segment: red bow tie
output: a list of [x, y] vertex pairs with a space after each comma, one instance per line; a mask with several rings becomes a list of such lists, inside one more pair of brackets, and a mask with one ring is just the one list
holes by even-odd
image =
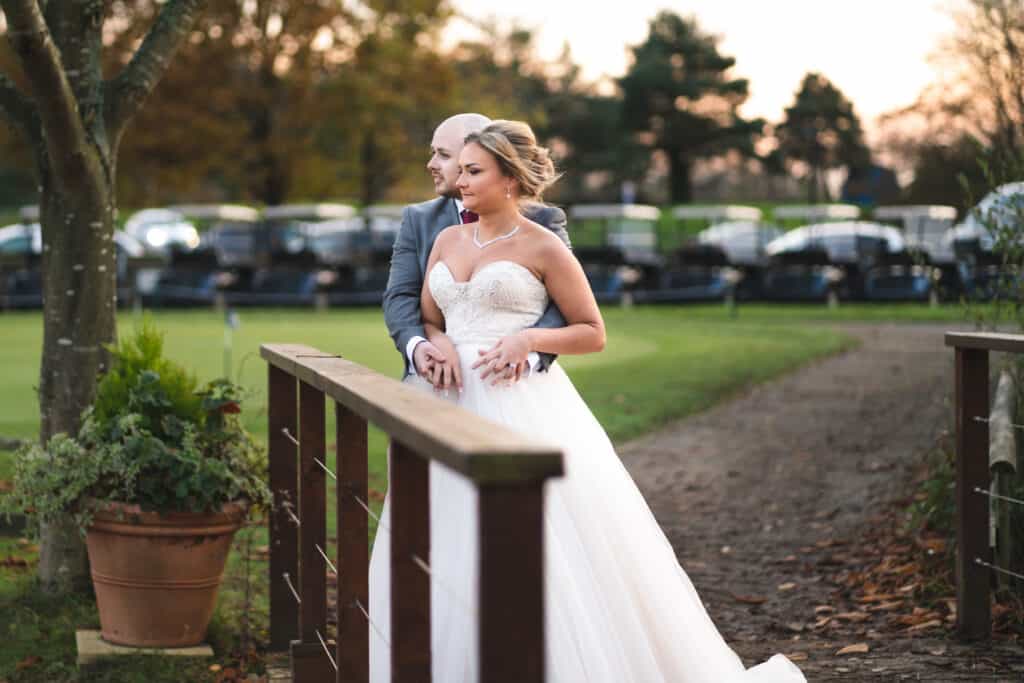
[[468, 223], [476, 222], [479, 218], [478, 214], [468, 210], [464, 209], [459, 213], [463, 224]]

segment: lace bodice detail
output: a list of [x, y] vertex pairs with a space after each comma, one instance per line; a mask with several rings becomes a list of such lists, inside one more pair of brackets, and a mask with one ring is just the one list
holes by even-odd
[[457, 282], [444, 261], [438, 261], [428, 275], [428, 284], [431, 293], [445, 317], [446, 332], [455, 344], [493, 344], [502, 337], [533, 326], [547, 308], [549, 297], [544, 284], [526, 267], [509, 260], [496, 260], [481, 266], [467, 282]]

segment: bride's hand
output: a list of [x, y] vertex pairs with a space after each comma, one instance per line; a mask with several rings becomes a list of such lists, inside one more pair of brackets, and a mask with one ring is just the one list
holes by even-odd
[[482, 366], [481, 379], [485, 380], [490, 375], [494, 375], [492, 386], [503, 380], [508, 381], [518, 381], [527, 367], [527, 358], [532, 349], [525, 331], [504, 337], [497, 342], [491, 349], [479, 351], [480, 357], [471, 368], [476, 369]]
[[461, 391], [463, 387], [459, 358], [454, 344], [448, 336], [442, 333], [428, 335], [428, 339], [443, 355], [443, 360], [436, 362], [427, 378], [437, 390], [447, 390], [453, 387]]

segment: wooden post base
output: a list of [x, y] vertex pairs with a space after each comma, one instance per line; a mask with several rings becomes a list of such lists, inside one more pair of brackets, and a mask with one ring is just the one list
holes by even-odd
[[336, 680], [337, 675], [321, 643], [303, 643], [299, 641], [292, 641], [290, 646], [292, 683], [323, 683]]

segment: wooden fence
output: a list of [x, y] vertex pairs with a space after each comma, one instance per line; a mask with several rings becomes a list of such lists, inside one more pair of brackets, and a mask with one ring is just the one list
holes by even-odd
[[1024, 353], [1024, 335], [989, 333], [950, 333], [945, 334], [945, 344], [955, 349], [956, 484], [956, 532], [957, 634], [964, 640], [987, 639], [991, 634], [991, 599], [992, 571], [1010, 573], [1008, 568], [995, 565], [990, 542], [990, 500], [996, 495], [991, 490], [989, 423], [990, 411], [989, 352]]
[[[508, 429], [486, 421], [458, 407], [342, 358], [299, 344], [263, 344], [260, 351], [270, 370], [268, 407], [270, 476], [275, 506], [270, 518], [270, 649], [290, 652], [293, 682], [367, 682], [369, 661], [367, 425], [372, 422], [390, 437], [391, 680], [412, 683], [431, 680], [429, 538], [429, 462], [435, 460], [473, 482], [479, 493], [479, 610], [478, 631], [481, 680], [498, 683], [544, 681], [543, 526], [543, 482], [563, 474], [561, 452], [537, 444]], [[332, 562], [327, 551], [327, 477], [336, 480], [337, 549]], [[332, 400], [336, 417], [337, 473], [327, 468], [325, 398]], [[336, 634], [333, 644], [328, 636], [327, 571], [337, 573]]]

